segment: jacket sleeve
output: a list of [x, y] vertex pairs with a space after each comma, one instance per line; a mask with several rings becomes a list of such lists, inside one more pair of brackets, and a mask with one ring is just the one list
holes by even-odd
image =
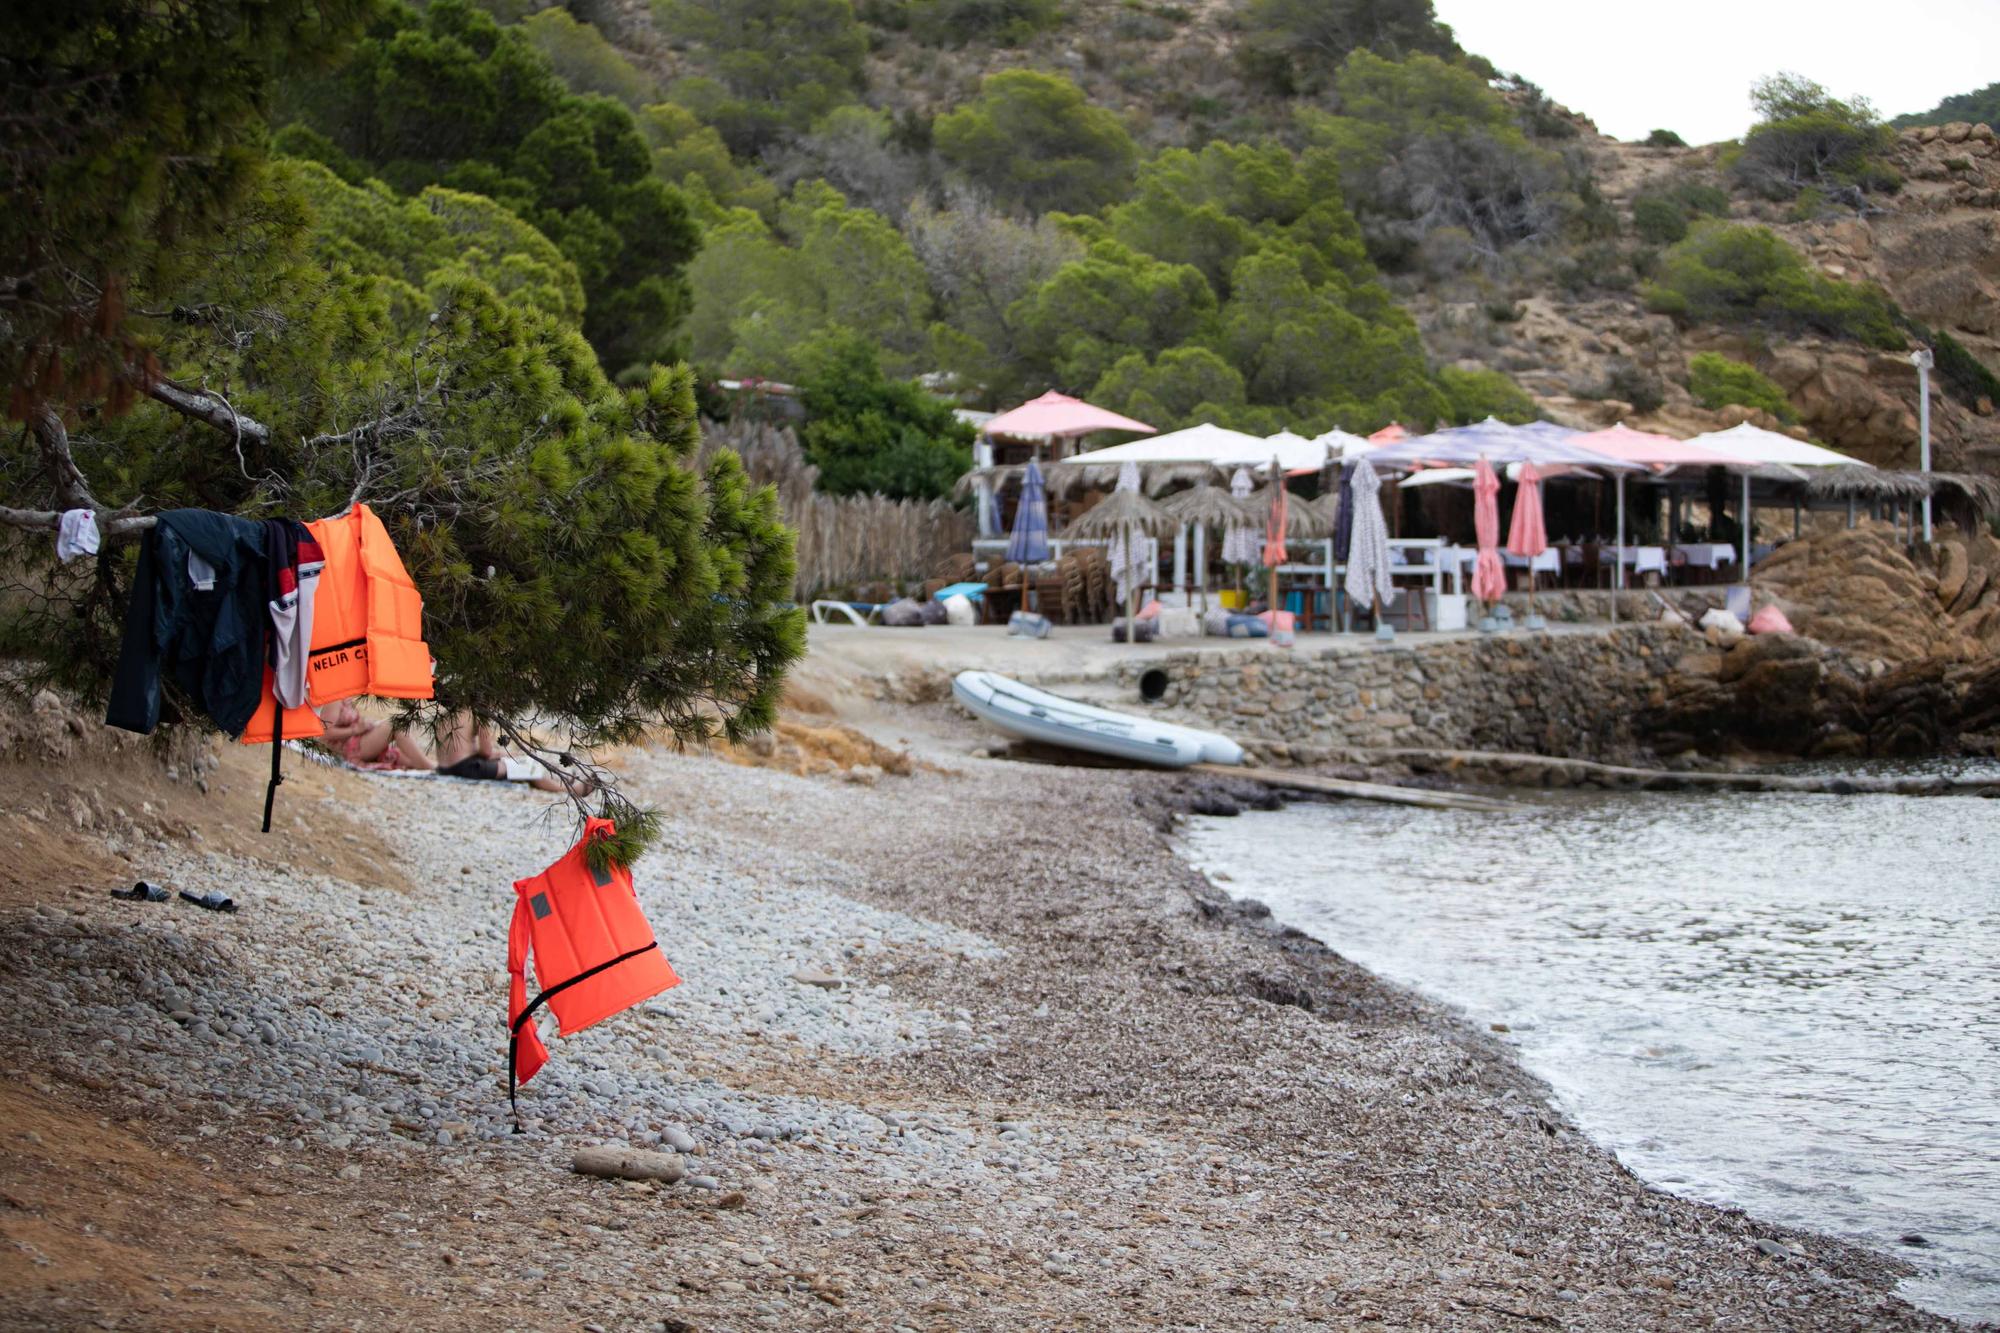
[[162, 567], [157, 547], [162, 539], [160, 527], [149, 530], [142, 540], [128, 608], [124, 635], [110, 693], [106, 724], [140, 734], [152, 734], [158, 723], [161, 698], [161, 641], [155, 621], [158, 608], [157, 574]]

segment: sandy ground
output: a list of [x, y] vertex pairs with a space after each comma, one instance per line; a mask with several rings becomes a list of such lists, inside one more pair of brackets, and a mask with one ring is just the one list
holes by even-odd
[[[1891, 1296], [1892, 1260], [1649, 1191], [1562, 1122], [1497, 1042], [1237, 905], [1182, 864], [1168, 831], [1182, 779], [966, 758], [979, 733], [941, 707], [899, 716], [929, 761], [868, 783], [647, 750], [620, 759], [630, 792], [668, 813], [668, 840], [637, 873], [641, 899], [685, 982], [637, 1010], [551, 1045], [553, 1063], [522, 1095], [529, 1133], [507, 1132], [502, 1036], [509, 881], [555, 858], [570, 836], [535, 795], [498, 784], [377, 779], [294, 763], [274, 836], [254, 834], [260, 756], [228, 754], [205, 796], [144, 769], [145, 757], [8, 767], [0, 832], [16, 849], [0, 879], [0, 915], [17, 952], [0, 985], [11, 1030], [0, 1074], [0, 1328], [1094, 1328], [1944, 1328]], [[569, 1172], [573, 1149], [602, 1141], [680, 1149], [693, 1180], [670, 1186], [609, 1183]], [[112, 902], [105, 893], [142, 873], [237, 893], [239, 914]]]

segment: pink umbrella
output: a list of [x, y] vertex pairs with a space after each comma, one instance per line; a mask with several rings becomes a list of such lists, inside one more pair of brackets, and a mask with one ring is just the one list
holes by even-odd
[[1542, 554], [1548, 549], [1539, 487], [1541, 478], [1532, 463], [1524, 464], [1519, 475], [1516, 499], [1511, 517], [1507, 548], [1514, 555], [1531, 558]]
[[1370, 442], [1378, 444], [1386, 444], [1400, 441], [1408, 437], [1409, 431], [1399, 423], [1393, 421], [1391, 424], [1371, 434], [1367, 437]]
[[1276, 476], [1273, 485], [1274, 494], [1262, 556], [1266, 568], [1275, 569], [1289, 559], [1284, 539], [1288, 524], [1288, 495], [1281, 470], [1277, 468], [1274, 458], [1273, 471]]
[[1498, 551], [1499, 525], [1497, 498], [1500, 485], [1497, 475], [1485, 456], [1481, 455], [1477, 461], [1474, 480], [1476, 537], [1478, 552], [1472, 583], [1472, 595], [1487, 603], [1499, 600], [1506, 591], [1504, 568]]
[[1152, 435], [1156, 428], [1051, 390], [1033, 400], [990, 419], [982, 428], [988, 435], [1070, 437], [1102, 430], [1116, 430]]
[[1511, 553], [1529, 559], [1529, 586], [1530, 618], [1526, 625], [1530, 628], [1539, 628], [1539, 619], [1534, 610], [1533, 596], [1536, 582], [1532, 561], [1548, 550], [1540, 492], [1540, 476], [1531, 462], [1522, 466], [1518, 480], [1516, 497], [1511, 517], [1507, 548]]

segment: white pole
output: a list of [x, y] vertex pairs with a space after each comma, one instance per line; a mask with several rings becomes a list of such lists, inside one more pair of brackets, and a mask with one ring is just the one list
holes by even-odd
[[1616, 537], [1614, 549], [1614, 585], [1611, 609], [1611, 623], [1615, 627], [1618, 620], [1619, 599], [1623, 589], [1623, 547], [1625, 543], [1624, 512], [1624, 475], [1622, 470], [1615, 474], [1616, 500]]
[[1176, 530], [1174, 544], [1174, 563], [1173, 580], [1176, 591], [1183, 591], [1188, 585], [1188, 525], [1182, 524]]
[[[1920, 467], [1928, 486], [1931, 469], [1930, 432], [1929, 372], [1933, 364], [1933, 354], [1927, 347], [1912, 354], [1912, 360], [1918, 370], [1920, 391]], [[1933, 540], [1932, 513], [1932, 499], [1927, 489], [1923, 502], [1923, 540], [1928, 546]]]

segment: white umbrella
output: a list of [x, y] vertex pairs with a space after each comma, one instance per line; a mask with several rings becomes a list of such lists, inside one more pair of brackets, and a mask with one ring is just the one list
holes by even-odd
[[[1122, 603], [1129, 601], [1129, 594], [1157, 570], [1158, 539], [1128, 526], [1121, 526], [1119, 535], [1112, 537], [1108, 553], [1110, 572], [1115, 583], [1118, 600]], [[1139, 467], [1135, 461], [1127, 461], [1121, 468], [1116, 491], [1141, 494]]]
[[[1220, 555], [1225, 564], [1237, 566], [1239, 570], [1238, 591], [1241, 591], [1240, 569], [1245, 566], [1261, 561], [1263, 534], [1257, 526], [1245, 525], [1226, 529]], [[1230, 495], [1238, 501], [1247, 502], [1253, 490], [1254, 483], [1248, 468], [1238, 467], [1231, 480]]]
[[1380, 479], [1365, 456], [1355, 463], [1351, 480], [1354, 505], [1353, 523], [1349, 549], [1345, 589], [1351, 605], [1376, 608], [1377, 627], [1385, 625], [1382, 614], [1393, 594], [1387, 529], [1380, 501]]

